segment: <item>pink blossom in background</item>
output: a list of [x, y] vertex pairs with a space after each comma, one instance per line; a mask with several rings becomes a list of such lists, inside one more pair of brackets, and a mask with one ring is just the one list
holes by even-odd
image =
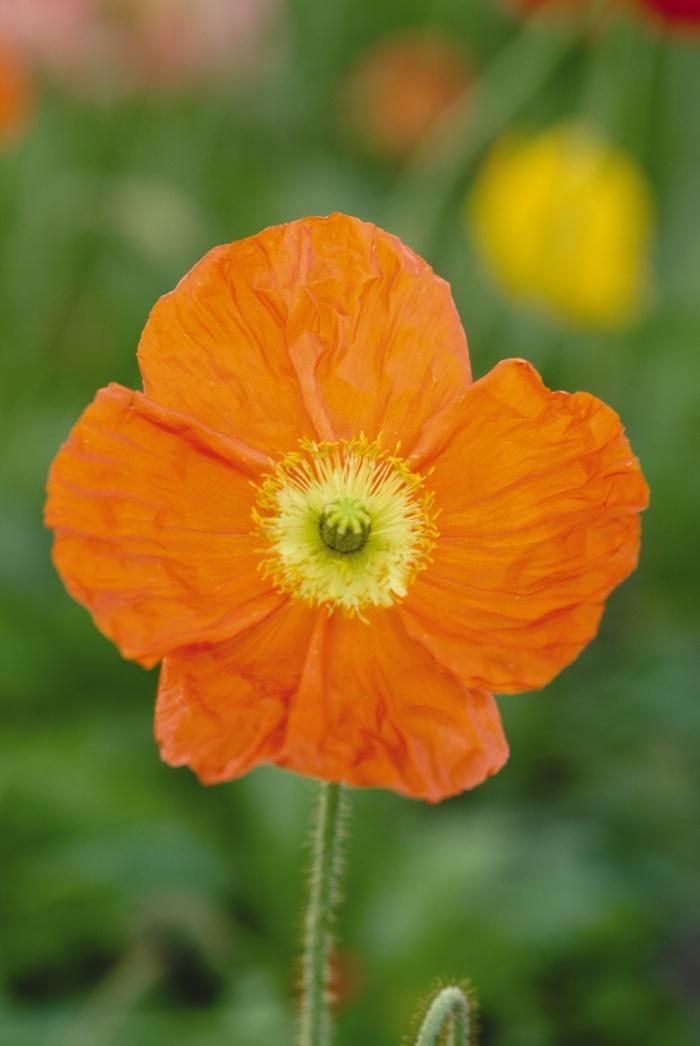
[[277, 0], [0, 0], [0, 32], [5, 32], [36, 64], [86, 90], [126, 91], [152, 87], [168, 89], [224, 76], [250, 72], [256, 65], [264, 32], [273, 20]]

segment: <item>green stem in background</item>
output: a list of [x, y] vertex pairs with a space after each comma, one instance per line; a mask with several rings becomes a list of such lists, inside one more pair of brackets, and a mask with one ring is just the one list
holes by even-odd
[[64, 1036], [59, 1037], [61, 1046], [113, 1046], [118, 1041], [127, 1041], [128, 1036], [121, 1037], [130, 1014], [158, 983], [163, 975], [163, 962], [148, 942], [136, 941], [133, 946], [115, 965], [91, 996], [87, 1004], [76, 1020], [70, 1024]]
[[346, 787], [336, 783], [322, 783], [312, 840], [312, 861], [309, 888], [309, 896], [304, 925], [304, 944], [302, 960], [302, 993], [297, 1046], [328, 1046], [331, 1040], [330, 991], [330, 964], [335, 914], [340, 897], [339, 882], [343, 864], [342, 842], [347, 811]]
[[481, 76], [475, 89], [469, 88], [448, 112], [433, 133], [428, 135], [399, 179], [383, 221], [384, 226], [400, 236], [420, 254], [430, 256], [441, 222], [457, 191], [461, 190], [471, 165], [496, 136], [521, 112], [526, 109], [579, 43], [588, 25], [585, 21], [564, 29], [543, 25], [535, 18], [528, 20], [523, 31], [501, 50]]
[[432, 1001], [426, 1013], [418, 1033], [415, 1046], [436, 1046], [440, 1039], [444, 1032], [445, 1037], [442, 1041], [448, 1046], [468, 1046], [470, 1030], [469, 998], [461, 987], [454, 985], [446, 987], [439, 991]]

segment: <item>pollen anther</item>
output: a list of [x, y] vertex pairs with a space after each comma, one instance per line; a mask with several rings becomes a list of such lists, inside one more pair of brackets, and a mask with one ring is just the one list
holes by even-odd
[[369, 441], [362, 437], [330, 443], [300, 442], [300, 449], [283, 457], [261, 483], [253, 516], [258, 530], [265, 539], [261, 567], [278, 589], [311, 603], [357, 615], [367, 606], [389, 606], [405, 596], [415, 575], [425, 566], [436, 536], [431, 495], [424, 490], [422, 476], [412, 472], [404, 459], [381, 450], [379, 440]]

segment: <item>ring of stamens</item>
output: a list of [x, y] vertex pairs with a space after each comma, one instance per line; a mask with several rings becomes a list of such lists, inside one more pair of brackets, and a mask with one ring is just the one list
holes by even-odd
[[426, 566], [437, 535], [431, 495], [425, 491], [423, 477], [411, 471], [404, 459], [381, 450], [379, 440], [369, 441], [363, 437], [322, 443], [300, 440], [300, 449], [284, 456], [260, 482], [252, 518], [263, 539], [261, 569], [279, 590], [331, 611], [338, 608], [353, 616], [369, 606], [387, 607], [403, 598], [416, 574]]

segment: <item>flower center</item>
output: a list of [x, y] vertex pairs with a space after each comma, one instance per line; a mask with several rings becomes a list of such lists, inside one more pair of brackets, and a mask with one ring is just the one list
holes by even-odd
[[363, 548], [367, 541], [371, 530], [371, 517], [361, 502], [353, 498], [345, 496], [336, 498], [324, 507], [319, 522], [319, 528], [322, 539], [328, 548], [341, 553], [353, 553]]
[[366, 606], [389, 606], [405, 596], [414, 577], [425, 566], [437, 534], [432, 515], [432, 496], [424, 490], [422, 476], [412, 472], [404, 459], [381, 450], [378, 442], [361, 438], [320, 443], [300, 440], [300, 449], [284, 456], [260, 484], [253, 517], [257, 529], [264, 539], [262, 570], [279, 590], [316, 605], [360, 615]]

